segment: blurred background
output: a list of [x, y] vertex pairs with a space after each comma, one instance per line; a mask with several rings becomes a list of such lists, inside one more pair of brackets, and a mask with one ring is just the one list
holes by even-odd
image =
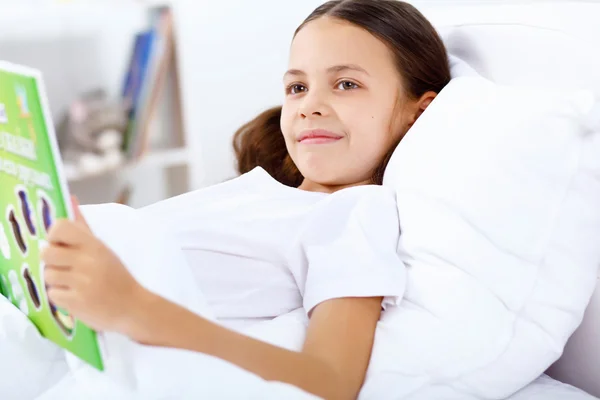
[[[217, 1], [193, 0], [149, 1], [133, 0], [0, 0], [0, 59], [40, 69], [44, 77], [52, 115], [71, 191], [84, 203], [119, 202], [139, 207], [188, 191], [227, 180], [236, 175], [231, 140], [236, 129], [264, 109], [281, 103], [283, 92], [281, 80], [287, 64], [288, 48], [295, 28], [322, 0], [239, 0]], [[464, 0], [463, 3], [490, 3], [535, 2], [544, 0]], [[447, 0], [412, 0], [414, 5], [443, 4]]]

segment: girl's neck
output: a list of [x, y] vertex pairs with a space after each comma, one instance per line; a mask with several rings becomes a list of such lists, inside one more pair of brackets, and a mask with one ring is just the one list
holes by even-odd
[[297, 189], [313, 192], [317, 192], [326, 193], [330, 194], [343, 189], [351, 187], [372, 184], [369, 180], [352, 184], [340, 185], [326, 185], [311, 181], [308, 179], [304, 179], [302, 183]]

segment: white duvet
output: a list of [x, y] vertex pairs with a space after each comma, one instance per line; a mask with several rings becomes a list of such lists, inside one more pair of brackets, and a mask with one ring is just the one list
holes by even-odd
[[[0, 392], [2, 400], [126, 399], [192, 399], [203, 398], [248, 399], [314, 399], [311, 395], [288, 385], [266, 381], [231, 364], [205, 355], [179, 350], [154, 348], [137, 345], [118, 335], [106, 335], [102, 337], [106, 361], [107, 371], [101, 374], [65, 354], [50, 343], [39, 337], [35, 329], [18, 310], [0, 297]], [[212, 318], [192, 279], [188, 279], [190, 272], [180, 250], [164, 235], [151, 229], [152, 223], [145, 217], [143, 221], [137, 217], [136, 211], [112, 205], [83, 208], [87, 218], [97, 235], [113, 248], [129, 267], [141, 283], [171, 300], [187, 306], [199, 314]], [[477, 399], [461, 390], [460, 381], [449, 378], [445, 384], [432, 383], [425, 373], [416, 372], [412, 377], [380, 370], [376, 356], [361, 396], [364, 399]], [[247, 329], [248, 334], [285, 347], [298, 349], [302, 342], [307, 321], [303, 310], [298, 310], [275, 320], [257, 324]], [[573, 388], [561, 385], [544, 377], [535, 384], [515, 395], [514, 399], [561, 399], [588, 400], [592, 398]], [[392, 340], [403, 340], [386, 336], [385, 315], [378, 331], [375, 354], [384, 353]], [[507, 369], [504, 376], [490, 377], [497, 380], [511, 380], [512, 370]], [[435, 363], [435, 354], [422, 354], [424, 360]], [[172, 274], [157, 273], [168, 264]]]

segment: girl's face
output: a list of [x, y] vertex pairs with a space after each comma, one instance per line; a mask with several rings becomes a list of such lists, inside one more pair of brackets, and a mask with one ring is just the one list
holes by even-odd
[[365, 30], [348, 23], [325, 17], [311, 22], [301, 29], [292, 43], [288, 70], [284, 76], [285, 96], [281, 120], [281, 126], [288, 152], [305, 179], [300, 188], [310, 190], [330, 192], [341, 188], [370, 182], [373, 173], [392, 146], [400, 139], [413, 121], [410, 117], [412, 108], [411, 103], [403, 94], [401, 79], [393, 60], [393, 55], [385, 44]]

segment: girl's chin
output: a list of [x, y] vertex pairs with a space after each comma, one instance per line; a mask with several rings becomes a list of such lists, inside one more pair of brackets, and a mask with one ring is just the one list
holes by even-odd
[[301, 170], [302, 174], [308, 181], [321, 186], [333, 188], [337, 187], [356, 186], [361, 180], [357, 179], [353, 179], [340, 171], [336, 171], [321, 169], [305, 169]]

